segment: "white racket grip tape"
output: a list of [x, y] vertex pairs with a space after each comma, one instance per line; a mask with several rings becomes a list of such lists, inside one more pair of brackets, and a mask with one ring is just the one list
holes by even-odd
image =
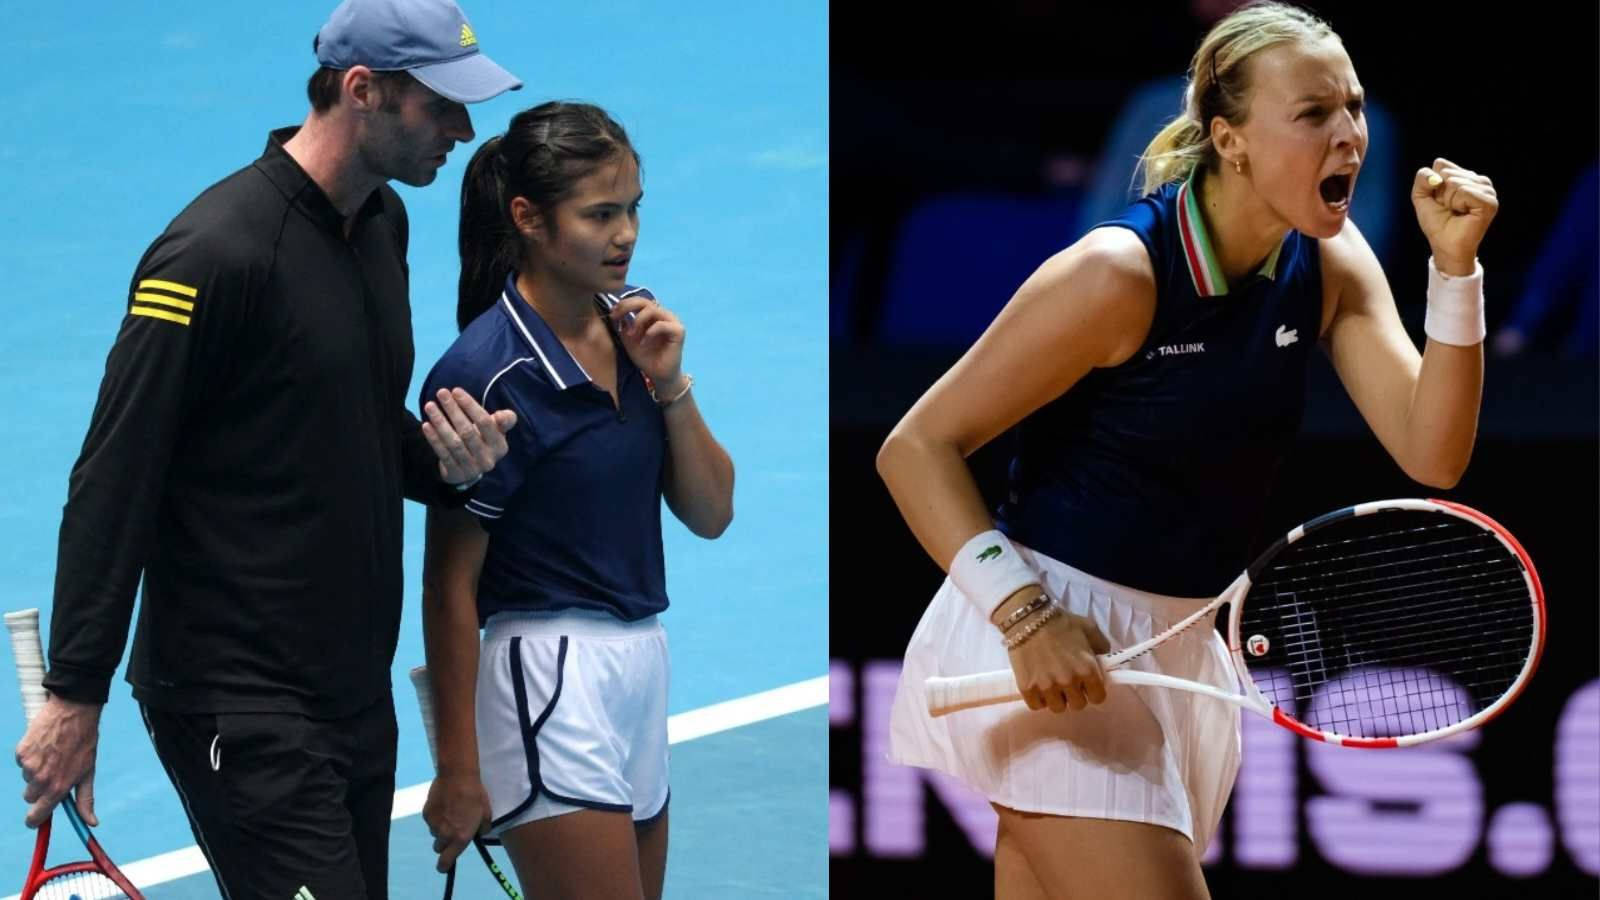
[[[1011, 671], [995, 671], [973, 675], [950, 677], [929, 677], [924, 684], [929, 714], [936, 717], [967, 709], [1021, 701], [1022, 697]], [[1105, 674], [1106, 681], [1112, 684], [1153, 686], [1176, 689], [1202, 694], [1238, 706], [1255, 708], [1256, 704], [1249, 697], [1179, 678], [1134, 670], [1113, 670]]]
[[931, 716], [937, 717], [961, 710], [1022, 700], [1021, 694], [1012, 671], [995, 671], [973, 675], [948, 677], [930, 677], [924, 682], [928, 711]]
[[4, 617], [10, 636], [26, 720], [31, 721], [45, 704], [46, 692], [42, 685], [45, 669], [39, 630], [39, 609], [33, 608], [19, 611], [7, 612]]
[[1428, 263], [1427, 304], [1424, 325], [1425, 334], [1431, 339], [1447, 345], [1469, 347], [1482, 343], [1487, 333], [1482, 265], [1474, 259], [1474, 273], [1464, 276], [1452, 276], [1439, 272], [1431, 256]]
[[437, 768], [437, 757], [435, 731], [435, 722], [433, 713], [430, 678], [425, 665], [412, 668], [409, 674], [415, 691], [430, 753], [430, 758]]

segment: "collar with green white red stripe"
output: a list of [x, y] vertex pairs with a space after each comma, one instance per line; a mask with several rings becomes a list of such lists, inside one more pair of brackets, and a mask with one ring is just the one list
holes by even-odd
[[[1199, 172], [1198, 167], [1180, 187], [1177, 198], [1177, 204], [1180, 238], [1185, 258], [1197, 295], [1203, 297], [1223, 296], [1228, 294], [1228, 284], [1214, 250], [1212, 239], [1202, 217], [1198, 199], [1193, 189]], [[1257, 275], [1275, 280], [1276, 268], [1283, 245], [1281, 240], [1258, 270]]]

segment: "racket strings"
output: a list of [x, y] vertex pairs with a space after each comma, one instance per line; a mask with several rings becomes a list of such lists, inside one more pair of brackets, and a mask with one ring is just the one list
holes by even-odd
[[[1380, 531], [1373, 529], [1364, 534], [1354, 534], [1339, 538], [1319, 536], [1320, 540], [1310, 543], [1301, 540], [1295, 546], [1299, 552], [1295, 558], [1274, 564], [1275, 570], [1292, 571], [1296, 565], [1309, 561], [1314, 563], [1331, 559], [1356, 560], [1386, 553], [1393, 553], [1406, 548], [1420, 548], [1454, 540], [1473, 539], [1473, 534], [1444, 534], [1453, 527], [1451, 523], [1437, 522], [1396, 528], [1387, 528], [1391, 523], [1385, 523], [1386, 530]], [[1436, 540], [1426, 540], [1429, 535], [1438, 535]], [[1355, 521], [1347, 518], [1344, 522]]]
[[[1455, 592], [1471, 586], [1473, 582], [1505, 585], [1514, 578], [1516, 584], [1521, 584], [1520, 573], [1507, 573], [1505, 569], [1487, 560], [1483, 565], [1471, 567], [1463, 566], [1427, 571], [1412, 571], [1399, 575], [1345, 582], [1341, 586], [1342, 595], [1356, 608], [1364, 604], [1392, 607], [1397, 595], [1404, 594], [1407, 600], [1439, 592]], [[1325, 581], [1299, 578], [1298, 582], [1278, 582], [1273, 585], [1276, 592], [1282, 594], [1303, 590], [1315, 591], [1325, 588]]]
[[[1445, 663], [1456, 663], [1455, 656], [1442, 650], [1431, 653], [1419, 653], [1408, 662], [1412, 665], [1428, 667]], [[1491, 673], [1497, 679], [1503, 671], [1498, 663], [1487, 665], [1456, 665], [1455, 669], [1461, 674]], [[1310, 664], [1318, 651], [1315, 647], [1293, 648], [1284, 655], [1291, 663], [1304, 660]], [[1493, 644], [1497, 647], [1526, 649], [1528, 642], [1526, 638], [1519, 640], [1512, 637], [1508, 637]], [[1302, 684], [1301, 689], [1294, 694], [1297, 700], [1311, 700], [1311, 694], [1306, 692], [1306, 686]], [[1364, 664], [1361, 660], [1351, 659], [1347, 666], [1351, 668]]]
[[[1483, 708], [1455, 684], [1438, 677], [1430, 678], [1379, 670], [1362, 672], [1355, 678], [1347, 677], [1325, 684], [1311, 702], [1310, 713], [1301, 712], [1300, 718], [1318, 730], [1358, 737], [1395, 737], [1441, 729], [1464, 720]], [[1299, 690], [1294, 674], [1271, 675], [1271, 690], [1263, 690], [1281, 706]]]
[[[1493, 549], [1481, 546], [1451, 549], [1442, 548], [1435, 555], [1423, 556], [1414, 552], [1404, 558], [1381, 563], [1361, 560], [1354, 557], [1340, 557], [1318, 562], [1315, 566], [1303, 564], [1293, 567], [1305, 571], [1303, 575], [1292, 571], [1274, 572], [1276, 584], [1283, 588], [1291, 588], [1302, 582], [1316, 584], [1326, 577], [1327, 570], [1336, 567], [1360, 572], [1362, 576], [1344, 582], [1352, 592], [1367, 584], [1393, 588], [1398, 567], [1405, 567], [1404, 577], [1425, 583], [1449, 575], [1464, 578], [1476, 575], [1491, 575], [1501, 570], [1498, 566], [1500, 557]], [[1432, 563], [1434, 568], [1424, 568]]]
[[1261, 656], [1245, 656], [1260, 690], [1314, 729], [1357, 737], [1389, 737], [1426, 732], [1464, 721], [1492, 704], [1518, 681], [1533, 643], [1534, 613], [1521, 561], [1491, 533], [1473, 523], [1428, 512], [1394, 510], [1331, 522], [1290, 545], [1257, 576], [1241, 614], [1240, 637], [1267, 636], [1270, 649]]
[[109, 878], [99, 872], [72, 872], [55, 876], [42, 883], [34, 896], [40, 900], [109, 900], [127, 900], [128, 895]]
[[1391, 687], [1388, 693], [1415, 696], [1415, 692], [1391, 689], [1399, 683], [1390, 669], [1429, 680], [1430, 696], [1438, 691], [1428, 673], [1448, 672], [1454, 684], [1467, 692], [1459, 698], [1448, 698], [1449, 704], [1434, 711], [1448, 713], [1443, 717], [1418, 710], [1436, 728], [1467, 718], [1493, 702], [1516, 680], [1527, 657], [1532, 628], [1525, 627], [1493, 639], [1481, 639], [1479, 627], [1434, 631], [1435, 644], [1407, 649], [1403, 652], [1374, 652], [1374, 648], [1355, 648], [1347, 641], [1325, 642], [1321, 631], [1302, 636], [1286, 645], [1283, 657], [1295, 681], [1290, 692], [1296, 701], [1311, 701], [1325, 693], [1327, 684], [1339, 679], [1341, 689], [1349, 687], [1351, 675], [1365, 668], [1376, 671], [1363, 673], [1368, 683]]
[[[1408, 608], [1405, 613], [1389, 616], [1380, 609], [1369, 611], [1358, 610], [1345, 617], [1346, 628], [1370, 628], [1382, 625], [1393, 627], [1413, 627], [1426, 626], [1432, 628], [1435, 635], [1444, 635], [1500, 622], [1496, 615], [1497, 604], [1517, 602], [1527, 595], [1521, 588], [1513, 591], [1482, 592], [1467, 594], [1445, 594], [1438, 600]], [[1291, 639], [1312, 634], [1312, 622], [1296, 621], [1285, 625], [1285, 635]], [[1473, 606], [1464, 610], [1455, 608], [1455, 604], [1462, 600], [1469, 601]], [[1448, 621], [1441, 622], [1441, 614], [1454, 613]], [[1530, 620], [1523, 628], [1530, 634], [1532, 625]]]

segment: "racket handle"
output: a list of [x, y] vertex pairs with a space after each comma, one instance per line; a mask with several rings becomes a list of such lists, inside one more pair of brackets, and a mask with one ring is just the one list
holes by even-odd
[[1023, 700], [1011, 670], [998, 670], [979, 674], [950, 677], [931, 677], [925, 680], [926, 701], [930, 715], [937, 717], [961, 710]]
[[[937, 717], [961, 710], [1021, 701], [1022, 697], [1010, 669], [965, 676], [928, 678], [924, 684], [929, 715]], [[1106, 682], [1115, 684], [1155, 686], [1201, 694], [1241, 707], [1253, 707], [1254, 703], [1245, 696], [1195, 682], [1170, 676], [1134, 670], [1117, 669], [1106, 673]]]
[[431, 682], [426, 666], [419, 666], [412, 669], [409, 674], [415, 691], [432, 762], [437, 768], [437, 757], [434, 714], [432, 705]]
[[26, 718], [31, 721], [45, 703], [46, 693], [42, 685], [45, 668], [39, 630], [39, 609], [30, 609], [5, 613], [4, 619], [11, 641], [23, 706]]

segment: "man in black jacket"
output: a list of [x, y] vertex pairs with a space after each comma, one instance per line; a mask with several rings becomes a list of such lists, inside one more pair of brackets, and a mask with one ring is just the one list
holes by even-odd
[[454, 145], [474, 138], [465, 103], [486, 100], [521, 84], [479, 51], [476, 36], [452, 0], [345, 0], [316, 37], [319, 68], [307, 87], [313, 109], [302, 126], [272, 132], [262, 157], [200, 194], [147, 250], [132, 279], [126, 316], [112, 351], [63, 514], [49, 650], [48, 701], [18, 747], [32, 826], [42, 824], [70, 788], [84, 817], [94, 824], [92, 781], [100, 711], [122, 653], [141, 574], [146, 589], [127, 673], [154, 743], [226, 898], [385, 898], [396, 732], [389, 678], [402, 608], [402, 498], [448, 507], [466, 502], [477, 479], [504, 455], [513, 413], [488, 414], [466, 391], [440, 391], [419, 422], [404, 406], [413, 364], [406, 254], [409, 229], [403, 204], [387, 181], [429, 185]]

